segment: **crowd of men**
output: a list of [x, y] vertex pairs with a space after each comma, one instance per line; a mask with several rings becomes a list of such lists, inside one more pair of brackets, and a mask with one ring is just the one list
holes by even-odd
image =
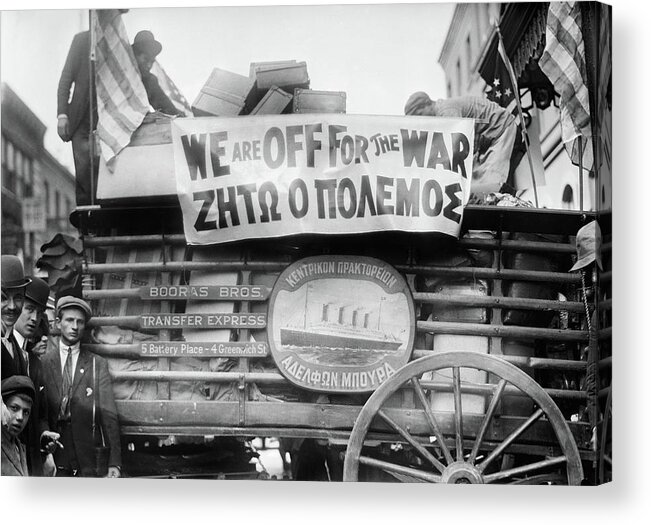
[[116, 406], [106, 360], [91, 353], [81, 346], [92, 311], [90, 305], [78, 296], [61, 296], [56, 303], [52, 323], [48, 322], [46, 312], [50, 290], [46, 282], [36, 276], [26, 277], [19, 257], [2, 254], [1, 269], [2, 384], [2, 444], [1, 475], [28, 476], [48, 476], [121, 477], [121, 450]]

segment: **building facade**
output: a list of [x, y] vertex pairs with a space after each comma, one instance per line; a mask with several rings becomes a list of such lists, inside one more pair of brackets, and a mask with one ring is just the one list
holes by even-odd
[[[479, 3], [457, 5], [438, 61], [445, 72], [448, 96], [482, 95], [487, 91], [497, 54], [498, 24], [502, 34], [505, 48], [517, 78], [524, 115], [531, 146], [530, 152], [540, 207], [579, 210], [599, 210], [610, 209], [611, 197], [610, 150], [610, 107], [600, 121], [605, 124], [595, 131], [599, 139], [595, 143], [602, 151], [597, 171], [582, 170], [571, 162], [561, 139], [559, 97], [538, 66], [538, 61], [545, 47], [545, 31], [549, 3]], [[591, 43], [587, 37], [585, 44], [586, 50], [595, 48], [593, 62], [599, 61], [610, 64], [610, 38], [602, 38], [609, 33], [610, 18], [601, 16], [601, 27], [591, 27], [591, 34], [603, 37]], [[526, 154], [515, 173], [514, 187], [523, 198], [534, 201], [532, 175], [529, 159]], [[592, 23], [590, 12], [586, 12], [586, 24]], [[608, 82], [608, 77], [596, 81]], [[592, 64], [595, 71], [599, 65]]]
[[53, 238], [56, 233], [77, 234], [76, 229], [69, 223], [69, 216], [75, 205], [75, 183], [73, 174], [56, 160], [44, 147], [43, 139], [46, 127], [21, 99], [6, 83], [1, 85], [2, 101], [1, 113], [2, 213], [1, 254], [15, 254], [22, 258], [27, 273], [36, 273], [35, 264], [41, 254], [40, 246]]

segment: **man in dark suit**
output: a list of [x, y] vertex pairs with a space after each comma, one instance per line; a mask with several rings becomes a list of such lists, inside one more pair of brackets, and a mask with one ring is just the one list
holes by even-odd
[[41, 450], [47, 450], [50, 445], [59, 439], [59, 434], [50, 431], [48, 424], [47, 411], [47, 406], [42, 376], [40, 356], [45, 352], [47, 345], [47, 335], [39, 333], [44, 319], [44, 312], [46, 308], [50, 290], [46, 282], [38, 277], [31, 277], [31, 281], [25, 289], [25, 299], [23, 309], [14, 327], [14, 337], [27, 365], [27, 375], [32, 381], [35, 387], [35, 397], [30, 418], [25, 431], [21, 436], [27, 448], [27, 459], [30, 475], [35, 476], [49, 476], [54, 474], [54, 461], [52, 455], [48, 454], [42, 457]]
[[[92, 477], [97, 476], [120, 477], [121, 459], [120, 438], [116, 406], [106, 360], [87, 351], [80, 344], [86, 325], [92, 314], [90, 306], [84, 300], [70, 296], [64, 296], [59, 299], [56, 310], [60, 336], [49, 340], [46, 354], [42, 359], [44, 384], [47, 398], [49, 426], [60, 434], [63, 447], [56, 450], [54, 454], [58, 476], [75, 476]], [[101, 446], [103, 441], [108, 450], [108, 468], [104, 467], [102, 472], [96, 472], [96, 448]]]
[[[90, 133], [96, 129], [97, 121], [96, 103], [93, 103], [93, 112], [91, 120], [91, 102], [95, 96], [95, 86], [90, 77], [90, 31], [84, 31], [74, 36], [59, 81], [57, 92], [57, 133], [64, 142], [72, 141], [72, 145], [76, 177], [76, 195], [77, 205], [86, 205], [91, 204], [91, 178]], [[97, 159], [93, 164], [93, 175], [96, 187], [97, 168], [98, 164]], [[99, 152], [95, 152], [96, 159]]]
[[25, 299], [24, 292], [31, 279], [25, 277], [22, 263], [16, 255], [1, 255], [1, 290], [2, 296], [0, 313], [2, 333], [1, 380], [14, 375], [27, 375], [27, 365], [25, 360], [16, 343], [13, 332], [14, 326], [22, 311]]
[[175, 115], [184, 116], [183, 112], [179, 111], [171, 101], [160, 86], [156, 77], [150, 71], [158, 55], [162, 50], [162, 44], [156, 40], [150, 31], [144, 30], [136, 34], [132, 47], [148, 97], [149, 102], [155, 111], [159, 111], [168, 115]]

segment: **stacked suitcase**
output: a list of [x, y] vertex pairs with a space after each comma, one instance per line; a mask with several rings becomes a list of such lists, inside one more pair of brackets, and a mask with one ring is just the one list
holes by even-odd
[[248, 77], [217, 68], [214, 69], [192, 105], [194, 117], [210, 116], [263, 115], [293, 113], [346, 113], [346, 92], [328, 91], [310, 89], [310, 81], [305, 62], [293, 60], [284, 61], [258, 62], [251, 63]]

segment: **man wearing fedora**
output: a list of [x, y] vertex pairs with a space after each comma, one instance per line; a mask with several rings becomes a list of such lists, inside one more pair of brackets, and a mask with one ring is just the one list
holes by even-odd
[[45, 281], [37, 277], [31, 277], [31, 281], [25, 289], [25, 299], [22, 312], [14, 326], [14, 336], [20, 350], [27, 365], [27, 375], [32, 381], [36, 389], [35, 398], [29, 423], [28, 423], [24, 441], [27, 447], [27, 458], [30, 475], [34, 476], [49, 475], [54, 474], [54, 461], [51, 453], [46, 453], [45, 458], [41, 457], [41, 450], [53, 450], [60, 436], [55, 432], [49, 430], [44, 386], [42, 382], [42, 373], [40, 356], [45, 352], [47, 345], [47, 335], [42, 332], [43, 323], [47, 324], [44, 313], [51, 290]]
[[[42, 359], [44, 384], [47, 400], [49, 427], [60, 434], [63, 447], [55, 449], [54, 456], [58, 476], [109, 477], [120, 477], [121, 459], [120, 439], [117, 413], [108, 366], [106, 360], [89, 352], [80, 345], [86, 325], [93, 314], [89, 304], [80, 298], [65, 295], [58, 300], [56, 308], [56, 322], [61, 335], [49, 340], [46, 353]], [[108, 465], [99, 466], [95, 454], [108, 448]]]
[[14, 326], [22, 311], [25, 298], [25, 288], [30, 283], [30, 279], [25, 277], [22, 263], [16, 255], [1, 255], [1, 291], [2, 295], [1, 312], [2, 345], [1, 358], [1, 380], [14, 375], [27, 375], [27, 365], [13, 334]]
[[161, 88], [156, 77], [150, 71], [157, 57], [162, 50], [162, 44], [156, 40], [150, 31], [144, 30], [136, 34], [132, 47], [147, 94], [149, 102], [155, 111], [159, 111], [168, 115], [174, 115], [185, 116], [182, 112], [177, 109]]

